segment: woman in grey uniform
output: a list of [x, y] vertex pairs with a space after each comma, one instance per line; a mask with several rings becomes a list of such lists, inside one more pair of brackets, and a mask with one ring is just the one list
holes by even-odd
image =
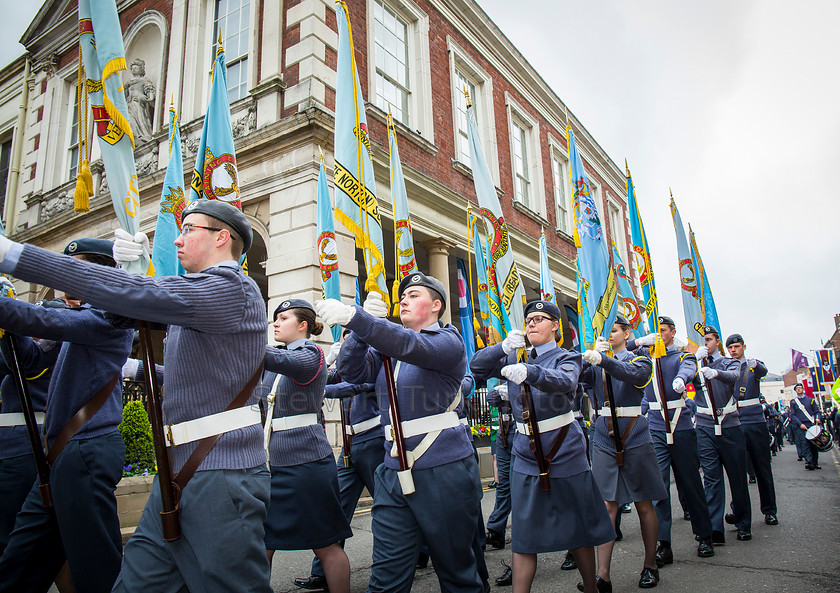
[[[658, 524], [652, 501], [667, 498], [648, 427], [647, 418], [641, 415], [641, 402], [644, 397], [644, 389], [652, 376], [652, 362], [646, 355], [634, 355], [625, 348], [631, 335], [630, 326], [623, 317], [618, 316], [611, 332], [609, 344], [600, 337], [594, 348], [583, 353], [585, 368], [581, 378], [593, 386], [599, 411], [593, 436], [592, 472], [606, 503], [611, 519], [616, 520], [620, 506], [634, 501], [639, 517], [645, 551], [643, 568], [639, 584], [642, 588], [654, 588], [660, 579], [655, 559]], [[598, 547], [598, 590], [611, 589], [610, 564], [614, 541]], [[612, 414], [604, 390], [605, 372], [611, 384], [618, 424], [617, 431], [622, 458], [620, 466], [616, 454], [616, 439], [612, 422]], [[610, 345], [615, 357], [606, 354]]]
[[327, 374], [323, 351], [308, 339], [313, 333], [319, 335], [324, 327], [318, 322], [312, 305], [301, 299], [290, 299], [283, 302], [274, 312], [274, 338], [285, 345], [279, 348], [267, 347], [261, 393], [268, 407], [266, 434], [270, 436], [268, 451], [271, 474], [271, 496], [265, 527], [265, 541], [269, 563], [275, 550], [312, 549], [322, 564], [329, 590], [335, 593], [349, 593], [350, 567], [348, 557], [339, 543], [352, 535], [340, 503], [336, 465], [331, 448], [317, 414], [323, 403]]
[[[596, 592], [594, 546], [613, 541], [615, 531], [587, 462], [585, 438], [579, 424], [575, 422], [572, 404], [581, 370], [581, 355], [559, 347], [555, 340], [559, 326], [560, 312], [555, 304], [545, 301], [532, 301], [525, 306], [527, 336], [533, 347], [526, 363], [517, 363], [517, 350], [526, 345], [523, 333], [517, 330], [511, 331], [503, 343], [480, 351], [471, 360], [471, 369], [478, 380], [501, 376], [507, 380], [509, 397], [517, 426], [513, 446], [514, 459], [511, 474], [513, 577], [513, 593], [529, 593], [536, 570], [537, 553], [572, 550], [588, 593]], [[540, 483], [540, 470], [535, 453], [537, 437], [548, 466], [547, 482]], [[532, 407], [523, 392], [526, 386], [531, 391]], [[533, 409], [523, 415], [524, 404]]]

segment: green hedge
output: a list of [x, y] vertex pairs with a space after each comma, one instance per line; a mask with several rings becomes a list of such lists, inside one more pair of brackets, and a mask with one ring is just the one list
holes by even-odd
[[142, 402], [133, 401], [126, 404], [123, 409], [123, 420], [119, 426], [119, 430], [125, 443], [125, 454], [124, 475], [140, 475], [146, 473], [155, 473], [156, 465], [151, 426], [148, 415], [143, 406]]

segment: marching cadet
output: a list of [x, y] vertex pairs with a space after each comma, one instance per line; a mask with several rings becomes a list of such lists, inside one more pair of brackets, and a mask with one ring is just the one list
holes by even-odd
[[[335, 368], [329, 370], [325, 392], [325, 399], [336, 399], [345, 411], [344, 417], [348, 423], [344, 428], [350, 445], [349, 451], [342, 448], [337, 464], [339, 498], [347, 524], [351, 521], [362, 492], [366, 487], [371, 496], [374, 491], [374, 474], [376, 469], [382, 462], [382, 454], [384, 443], [384, 433], [380, 422], [374, 383], [353, 384], [342, 380]], [[320, 590], [328, 588], [323, 565], [317, 555], [312, 562], [310, 577], [295, 579], [295, 586], [311, 590]], [[324, 363], [328, 366], [334, 365], [342, 343], [336, 342], [331, 347]], [[350, 332], [345, 329], [345, 335]]]
[[[166, 391], [163, 406], [176, 481], [182, 486], [178, 514], [182, 538], [164, 543], [161, 521], [162, 504], [159, 485], [154, 486], [137, 528], [127, 544], [120, 573], [113, 591], [233, 591], [269, 593], [269, 566], [266, 558], [263, 527], [270, 488], [260, 415], [254, 390], [259, 381], [266, 348], [265, 306], [256, 283], [243, 272], [236, 262], [252, 243], [252, 231], [246, 217], [232, 205], [216, 200], [198, 200], [187, 206], [182, 214], [181, 234], [175, 241], [180, 261], [187, 275], [156, 278], [93, 265], [0, 238], [0, 270], [26, 280], [69, 292], [95, 306], [107, 307], [112, 313], [169, 325], [164, 359]], [[148, 248], [148, 239], [119, 230], [113, 252], [118, 263], [136, 259]], [[195, 434], [220, 437], [206, 456], [196, 453]], [[126, 351], [112, 354], [121, 366], [126, 359], [133, 332], [126, 331]], [[90, 367], [80, 364], [75, 370], [84, 369], [84, 389], [90, 389]], [[102, 574], [103, 555], [98, 555], [93, 574]], [[121, 541], [116, 530], [117, 555]], [[74, 491], [74, 500], [85, 499]]]
[[[513, 577], [513, 593], [526, 593], [530, 591], [536, 570], [538, 553], [566, 550], [572, 551], [584, 582], [584, 590], [589, 593], [596, 592], [594, 547], [615, 539], [615, 531], [587, 462], [584, 435], [574, 417], [572, 406], [581, 369], [581, 355], [564, 349], [556, 343], [560, 312], [555, 304], [545, 301], [532, 301], [525, 306], [527, 336], [533, 348], [527, 363], [517, 363], [517, 350], [525, 346], [525, 337], [520, 330], [512, 330], [501, 344], [479, 350], [471, 361], [471, 368], [478, 379], [494, 377], [507, 379], [508, 392], [517, 426], [513, 444], [514, 458], [511, 474]], [[534, 451], [542, 453], [541, 460]]]
[[[481, 487], [474, 450], [456, 411], [461, 402], [460, 386], [467, 370], [464, 343], [455, 327], [438, 322], [446, 304], [446, 290], [438, 279], [416, 272], [405, 276], [398, 287], [402, 327], [385, 319], [389, 309], [376, 292], [369, 294], [363, 307], [345, 305], [333, 298], [316, 303], [317, 314], [329, 325], [339, 324], [351, 330], [338, 355], [337, 368], [343, 379], [354, 383], [375, 381], [380, 413], [386, 440], [384, 463], [376, 470], [372, 528], [374, 543], [369, 591], [410, 591], [421, 546], [426, 542], [442, 590], [475, 593], [484, 590], [473, 545], [480, 514]], [[401, 415], [403, 443], [394, 442], [389, 398], [384, 357], [394, 358], [395, 395]], [[397, 454], [405, 450], [410, 470], [401, 470]]]
[[[4, 485], [0, 491], [0, 557], [8, 543], [17, 515], [34, 483], [38, 478], [36, 466], [33, 461], [31, 443], [28, 437], [15, 378], [5, 362], [9, 357], [5, 349], [5, 342], [0, 342], [4, 360], [0, 361], [0, 375], [2, 379], [0, 386], [0, 484]], [[42, 431], [47, 394], [52, 372], [60, 350], [60, 344], [52, 340], [41, 340], [37, 343], [30, 338], [10, 335], [16, 343], [20, 358], [21, 371], [26, 382], [38, 426], [38, 432]], [[7, 279], [2, 278], [0, 284], [9, 283]], [[38, 302], [44, 307], [53, 306]]]
[[[639, 587], [652, 589], [659, 581], [659, 573], [656, 563], [657, 533], [657, 520], [652, 501], [666, 498], [667, 494], [662, 482], [646, 418], [641, 415], [641, 402], [644, 397], [644, 388], [651, 379], [652, 367], [650, 359], [644, 355], [634, 355], [625, 348], [631, 334], [630, 324], [619, 314], [611, 331], [609, 345], [605, 339], [599, 338], [593, 349], [583, 352], [583, 359], [586, 364], [582, 375], [595, 389], [596, 407], [599, 411], [593, 438], [592, 472], [613, 522], [618, 518], [619, 506], [634, 501], [638, 513], [645, 552]], [[598, 546], [598, 580], [610, 584], [610, 564], [614, 541]], [[615, 409], [611, 410], [605, 391], [605, 375], [611, 386]], [[615, 358], [603, 353], [611, 347]], [[618, 419], [618, 426], [613, 425], [613, 411]], [[620, 450], [616, 451], [616, 433]]]
[[[77, 591], [109, 592], [119, 572], [122, 555], [122, 542], [114, 492], [122, 474], [126, 451], [118, 427], [122, 417], [121, 368], [131, 350], [133, 330], [116, 328], [103, 311], [87, 304], [77, 308], [46, 308], [7, 298], [0, 298], [0, 313], [6, 331], [61, 342], [47, 396], [45, 428], [53, 507], [44, 509], [36, 478], [25, 500], [0, 563], [0, 591], [47, 591], [66, 559]], [[47, 262], [67, 260], [68, 264], [91, 269], [92, 273], [113, 274], [112, 242], [99, 239], [79, 239], [68, 244], [64, 251], [67, 257], [26, 246], [21, 254], [19, 245], [3, 238], [3, 269], [19, 277], [44, 284], [55, 278]], [[85, 301], [97, 301], [104, 295], [87, 292], [75, 292]], [[28, 264], [34, 272], [32, 277], [22, 271]], [[20, 261], [16, 271], [9, 259]], [[16, 254], [9, 254], [10, 246], [17, 246]]]
[[[656, 501], [654, 506], [657, 515], [659, 544], [656, 553], [656, 562], [659, 567], [673, 563], [671, 540], [672, 515], [670, 489], [670, 475], [672, 468], [677, 489], [683, 496], [689, 514], [693, 532], [699, 541], [697, 555], [704, 558], [714, 556], [712, 537], [712, 526], [700, 476], [700, 466], [695, 428], [687, 411], [684, 396], [686, 385], [692, 382], [697, 372], [696, 361], [693, 354], [680, 352], [674, 345], [676, 330], [674, 322], [669, 316], [659, 316], [660, 335], [650, 334], [628, 342], [627, 349], [651, 353], [646, 347], [652, 347], [660, 336], [666, 348], [666, 354], [655, 362], [660, 368], [663, 381], [660, 387], [656, 369], [650, 382], [645, 388], [645, 404], [649, 409], [648, 416], [649, 428], [666, 493], [665, 497]], [[673, 442], [669, 444], [664, 413], [655, 386], [661, 391], [661, 396], [667, 403], [667, 411]]]
[[809, 427], [821, 424], [821, 416], [819, 408], [813, 398], [804, 394], [804, 389], [801, 383], [797, 383], [795, 387], [796, 397], [791, 400], [789, 408], [790, 422], [798, 454], [805, 460], [805, 468], [808, 470], [821, 469], [818, 463], [818, 450], [806, 437], [806, 433]]
[[265, 542], [269, 564], [276, 550], [312, 549], [322, 564], [328, 588], [334, 593], [350, 593], [350, 564], [340, 542], [353, 535], [340, 503], [336, 465], [331, 446], [317, 416], [324, 399], [327, 371], [323, 351], [308, 339], [312, 334], [319, 335], [324, 328], [317, 320], [312, 305], [303, 299], [289, 299], [282, 302], [274, 312], [274, 339], [286, 345], [280, 348], [267, 347], [261, 391], [267, 392], [266, 434], [270, 434], [268, 453], [271, 475], [271, 497], [265, 527]]
[[[741, 365], [738, 361], [721, 356], [718, 351], [721, 342], [718, 331], [714, 326], [704, 326], [704, 345], [699, 347], [694, 356], [703, 363], [695, 380], [697, 410], [696, 417], [698, 445], [707, 504], [712, 522], [714, 543], [720, 545], [725, 544], [724, 525], [725, 487], [723, 481], [723, 469], [726, 473], [732, 497], [733, 515], [728, 522], [737, 526], [737, 541], [747, 541], [751, 539], [751, 508], [747, 483], [745, 446], [744, 435], [738, 416], [734, 390], [741, 373]], [[712, 409], [710, 400], [713, 396], [716, 409]], [[715, 424], [720, 424], [720, 435], [717, 434]]]
[[[746, 347], [743, 337], [739, 334], [733, 334], [726, 339], [726, 346], [732, 358], [739, 361], [741, 366], [735, 394], [738, 400], [739, 417], [745, 441], [746, 452], [754, 470], [758, 487], [761, 511], [765, 518], [765, 523], [769, 525], [778, 525], [775, 490], [771, 463], [770, 436], [767, 426], [760, 390], [760, 381], [768, 372], [763, 362], [745, 356]], [[734, 515], [726, 514], [727, 523], [734, 519]]]
[[496, 436], [495, 446], [496, 464], [498, 476], [495, 492], [495, 500], [494, 507], [487, 521], [487, 531], [486, 538], [487, 544], [496, 549], [504, 549], [507, 523], [511, 508], [510, 497], [510, 465], [514, 426], [511, 421], [510, 403], [506, 384], [502, 383], [491, 390], [487, 398], [488, 404], [499, 409], [499, 430]]

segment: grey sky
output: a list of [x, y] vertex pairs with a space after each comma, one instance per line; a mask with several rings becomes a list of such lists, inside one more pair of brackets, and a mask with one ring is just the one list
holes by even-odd
[[[833, 263], [840, 251], [837, 227], [837, 199], [832, 170], [840, 160], [840, 76], [840, 45], [836, 41], [836, 23], [840, 21], [840, 3], [812, 0], [793, 3], [770, 0], [689, 3], [646, 0], [622, 1], [525, 0], [512, 10], [510, 0], [480, 0], [481, 5], [619, 165], [628, 158], [650, 244], [662, 311], [676, 319], [681, 337], [685, 335], [673, 228], [668, 207], [668, 186], [672, 188], [684, 221], [692, 223], [713, 289], [724, 335], [741, 332], [748, 342], [747, 354], [763, 359], [774, 373], [790, 365], [789, 347], [808, 352], [833, 333], [833, 314], [839, 312]], [[0, 63], [5, 64], [24, 51], [17, 42], [38, 9], [29, 3], [17, 3], [0, 24]]]

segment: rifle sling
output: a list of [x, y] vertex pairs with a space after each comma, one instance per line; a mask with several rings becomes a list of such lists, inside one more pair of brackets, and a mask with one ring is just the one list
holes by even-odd
[[63, 428], [54, 442], [48, 449], [46, 458], [49, 465], [52, 466], [60, 454], [73, 437], [74, 437], [84, 424], [94, 416], [104, 404], [112, 393], [120, 377], [120, 372], [118, 371], [105, 386], [100, 389], [86, 404], [82, 406]]
[[[180, 494], [194, 475], [200, 465], [213, 448], [223, 434], [218, 434], [200, 440], [198, 444], [180, 470], [173, 478], [173, 483], [178, 492], [176, 497], [180, 498]], [[242, 407], [253, 392], [261, 376], [263, 368], [263, 362], [261, 362], [252, 376], [246, 384], [226, 408], [225, 411]]]

